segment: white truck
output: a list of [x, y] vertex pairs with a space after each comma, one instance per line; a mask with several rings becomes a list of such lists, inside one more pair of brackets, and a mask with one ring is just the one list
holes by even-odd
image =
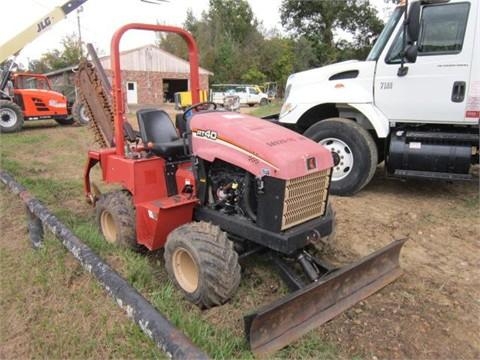
[[247, 105], [251, 107], [257, 104], [262, 106], [268, 104], [268, 95], [260, 90], [258, 86], [254, 85], [234, 84], [218, 84], [216, 85], [212, 85], [210, 92], [210, 101], [214, 102], [220, 105], [224, 105], [224, 98], [227, 96], [238, 96], [241, 105]]
[[427, 0], [401, 4], [396, 8], [365, 61], [347, 61], [294, 74], [287, 80], [285, 98], [278, 120], [282, 125], [290, 127], [319, 142], [331, 150], [335, 165], [332, 174], [331, 193], [341, 195], [351, 195], [363, 188], [373, 177], [377, 165], [383, 161], [388, 175], [406, 178], [410, 177], [452, 180], [467, 180], [471, 178], [471, 165], [479, 162], [480, 74], [480, 8], [478, 0]]

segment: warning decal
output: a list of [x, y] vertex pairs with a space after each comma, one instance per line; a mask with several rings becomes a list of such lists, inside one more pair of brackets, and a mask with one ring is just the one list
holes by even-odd
[[468, 99], [467, 97], [466, 112], [465, 117], [468, 118], [479, 118], [480, 116], [480, 81], [473, 81], [470, 85], [470, 89]]

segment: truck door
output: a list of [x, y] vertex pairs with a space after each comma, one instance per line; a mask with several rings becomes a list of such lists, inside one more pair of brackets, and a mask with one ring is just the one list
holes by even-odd
[[457, 121], [464, 122], [467, 97], [473, 58], [476, 18], [478, 3], [474, 2], [455, 2], [431, 4], [423, 6], [420, 17], [421, 26], [418, 42], [418, 56], [415, 63], [405, 63], [409, 70], [405, 76], [398, 76], [397, 72], [399, 68], [403, 40], [402, 21], [397, 25], [396, 37], [389, 47], [387, 46], [377, 62], [374, 86], [374, 100], [377, 107], [391, 120], [399, 122], [428, 122], [437, 123]]
[[247, 87], [248, 95], [248, 103], [251, 104], [257, 104], [260, 102], [259, 93], [254, 87], [249, 87], [251, 86]]
[[247, 90], [245, 86], [240, 86], [235, 88], [235, 95], [238, 95], [241, 104], [247, 104], [248, 102], [248, 94]]

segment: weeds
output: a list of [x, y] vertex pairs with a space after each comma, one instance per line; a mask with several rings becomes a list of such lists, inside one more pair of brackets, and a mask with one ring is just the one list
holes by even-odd
[[268, 105], [256, 107], [256, 108], [249, 113], [252, 115], [258, 117], [262, 117], [270, 115], [278, 114], [282, 105], [283, 104], [279, 101], [273, 101], [273, 102], [268, 104]]
[[466, 208], [470, 210], [477, 210], [477, 214], [478, 216], [478, 211], [480, 208], [480, 196], [478, 193], [471, 196], [472, 197], [464, 198], [463, 201], [463, 206]]
[[314, 359], [334, 360], [339, 358], [338, 352], [333, 346], [326, 343], [321, 339], [314, 333], [310, 333], [303, 337], [302, 342], [297, 342], [279, 352], [277, 355], [278, 358], [283, 359]]
[[[59, 359], [64, 358], [166, 358], [163, 353], [152, 344], [134, 323], [130, 321], [97, 284], [70, 255], [52, 235], [46, 232], [44, 246], [36, 252], [29, 248], [25, 221], [20, 221], [16, 230], [20, 235], [2, 239], [0, 250], [0, 305], [2, 309], [0, 313], [0, 352], [3, 358], [30, 358], [35, 357]], [[2, 201], [1, 212], [16, 217], [23, 214], [19, 200], [1, 188]], [[10, 225], [2, 219], [1, 226], [3, 236]], [[11, 235], [11, 230], [6, 233]]]

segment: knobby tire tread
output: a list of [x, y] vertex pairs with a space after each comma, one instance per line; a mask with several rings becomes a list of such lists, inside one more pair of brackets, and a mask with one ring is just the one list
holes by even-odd
[[223, 304], [231, 298], [237, 289], [240, 282], [240, 266], [238, 262], [238, 256], [233, 247], [233, 243], [227, 238], [226, 233], [222, 231], [218, 226], [203, 222], [195, 222], [181, 226], [169, 234], [165, 251], [165, 260], [169, 276], [176, 282], [171, 263], [172, 254], [179, 245], [188, 249], [192, 254], [195, 253], [198, 264], [200, 276], [198, 288], [192, 293], [188, 293], [183, 291], [187, 299], [202, 308], [210, 308], [214, 306]]

